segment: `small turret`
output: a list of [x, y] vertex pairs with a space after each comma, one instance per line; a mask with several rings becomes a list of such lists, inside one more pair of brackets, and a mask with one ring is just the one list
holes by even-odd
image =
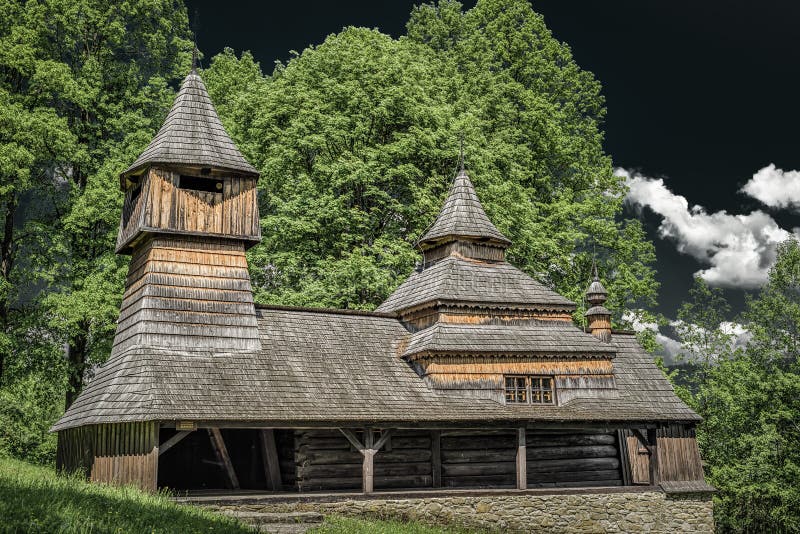
[[602, 341], [608, 343], [611, 341], [611, 312], [603, 306], [607, 299], [607, 292], [599, 279], [597, 268], [595, 264], [593, 280], [587, 289], [586, 298], [591, 306], [585, 313], [588, 323], [588, 329], [590, 333]]

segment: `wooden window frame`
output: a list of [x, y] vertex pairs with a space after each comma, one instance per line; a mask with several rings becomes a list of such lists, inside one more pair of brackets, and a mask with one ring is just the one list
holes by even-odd
[[[555, 382], [553, 376], [539, 375], [503, 375], [504, 395], [505, 403], [511, 405], [556, 405]], [[519, 380], [524, 380], [524, 390], [521, 389]], [[524, 397], [524, 400], [509, 400], [509, 392], [512, 398], [517, 399]], [[514, 380], [513, 386], [509, 387], [509, 380]], [[549, 401], [545, 400], [548, 395], [549, 392]], [[545, 384], [549, 384], [548, 388]], [[520, 391], [522, 391], [522, 397]]]

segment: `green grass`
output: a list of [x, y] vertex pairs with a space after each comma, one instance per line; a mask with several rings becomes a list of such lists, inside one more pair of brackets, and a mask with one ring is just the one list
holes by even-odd
[[[0, 533], [95, 534], [182, 533], [253, 533], [251, 529], [235, 520], [202, 508], [174, 503], [167, 494], [150, 494], [128, 487], [121, 488], [100, 484], [89, 483], [77, 477], [57, 476], [53, 469], [33, 465], [17, 460], [0, 457]], [[473, 531], [455, 528], [438, 528], [415, 522], [355, 519], [332, 516], [326, 518], [323, 524], [310, 530], [308, 534], [468, 534]]]
[[385, 520], [372, 520], [347, 518], [338, 516], [328, 516], [321, 526], [309, 530], [307, 534], [473, 534], [479, 531], [456, 528], [449, 528], [435, 527], [416, 522], [404, 522]]
[[253, 533], [249, 528], [234, 520], [204, 509], [174, 503], [165, 494], [153, 495], [130, 488], [119, 488], [98, 484], [91, 484], [77, 478], [57, 476], [54, 470], [15, 460], [0, 458], [0, 533], [67, 533], [71, 534], [130, 533]]

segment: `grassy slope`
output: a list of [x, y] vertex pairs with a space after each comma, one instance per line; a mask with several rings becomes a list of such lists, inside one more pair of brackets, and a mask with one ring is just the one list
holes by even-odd
[[[53, 470], [12, 459], [0, 458], [0, 533], [94, 534], [107, 533], [131, 534], [146, 533], [252, 533], [253, 531], [234, 520], [201, 508], [176, 504], [166, 494], [150, 495], [131, 488], [121, 488], [89, 483], [77, 478], [57, 476]], [[467, 530], [430, 527], [421, 524], [328, 517], [323, 524], [309, 532], [318, 534], [468, 534]]]
[[230, 533], [252, 533], [250, 529], [233, 520], [200, 508], [178, 505], [164, 495], [151, 495], [129, 488], [118, 488], [85, 482], [76, 478], [59, 477], [50, 469], [35, 466], [16, 460], [0, 459], [0, 532], [39, 533], [170, 533], [174, 532], [197, 533], [221, 532]]

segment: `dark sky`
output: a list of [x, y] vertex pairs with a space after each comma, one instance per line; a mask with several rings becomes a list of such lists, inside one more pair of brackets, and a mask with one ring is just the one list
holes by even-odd
[[[617, 166], [638, 170], [650, 177], [664, 177], [670, 190], [713, 212], [745, 213], [765, 207], [737, 191], [759, 169], [771, 163], [785, 169], [800, 169], [798, 142], [800, 71], [800, 40], [796, 34], [800, 19], [800, 2], [784, 1], [701, 0], [615, 1], [539, 0], [532, 3], [558, 39], [569, 44], [580, 67], [592, 71], [603, 84], [608, 110], [605, 147]], [[301, 50], [348, 25], [374, 27], [395, 36], [402, 34], [414, 1], [326, 1], [266, 2], [188, 0], [190, 14], [199, 13], [198, 44], [208, 58], [228, 45], [236, 50], [251, 50], [267, 73], [275, 60], [288, 60], [290, 50]], [[657, 248], [661, 310], [671, 317], [691, 283], [691, 274], [706, 265], [676, 251], [675, 243], [656, 236], [661, 218], [645, 210], [644, 219]], [[800, 218], [785, 211], [768, 212], [785, 230], [800, 225]], [[742, 302], [742, 291], [728, 291], [734, 305]]]

